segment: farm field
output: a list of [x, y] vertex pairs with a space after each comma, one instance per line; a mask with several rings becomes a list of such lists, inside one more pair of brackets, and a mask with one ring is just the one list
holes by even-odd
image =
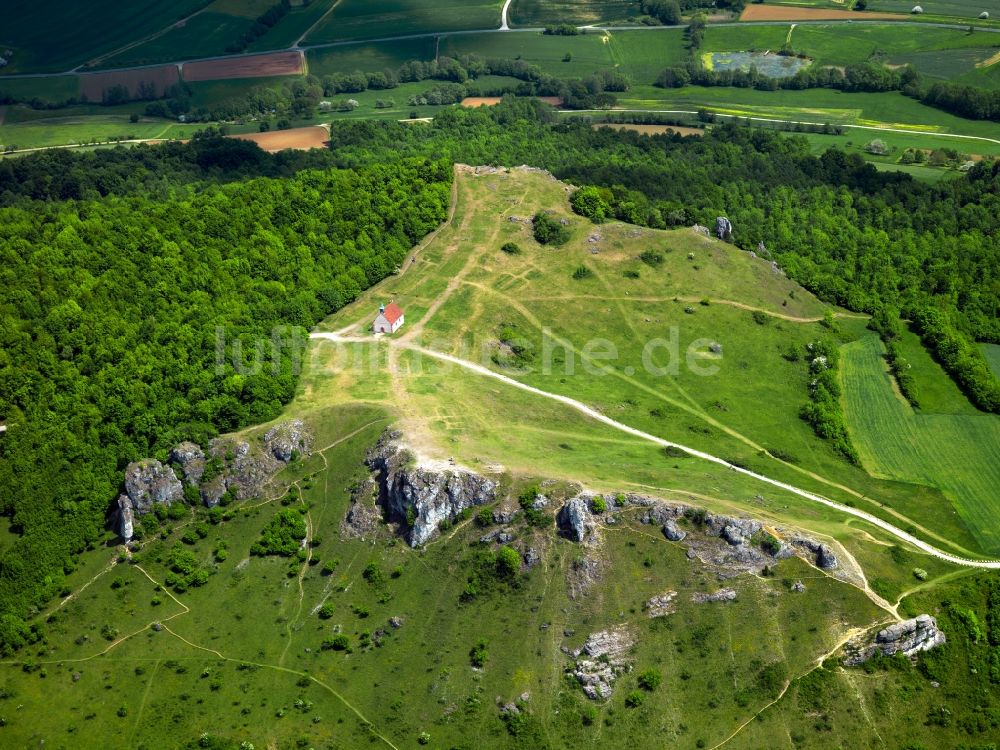
[[900, 351], [909, 364], [919, 404], [918, 414], [947, 414], [971, 416], [981, 416], [981, 412], [973, 406], [955, 383], [934, 359], [922, 344], [918, 335], [910, 330], [904, 330], [899, 340]]
[[434, 38], [422, 38], [378, 43], [360, 43], [342, 46], [313, 49], [306, 51], [306, 57], [310, 74], [320, 76], [341, 72], [351, 72], [358, 70], [365, 72], [376, 72], [387, 68], [395, 70], [404, 63], [413, 60], [429, 61], [433, 59], [437, 45]]
[[543, 26], [551, 24], [567, 23], [581, 25], [621, 20], [640, 15], [641, 11], [639, 0], [514, 0], [509, 11], [509, 18], [512, 26]]
[[747, 6], [741, 15], [739, 20], [749, 22], [778, 21], [869, 20], [905, 20], [907, 15], [891, 13], [862, 12], [842, 9], [811, 7], [796, 7], [788, 5], [772, 5], [754, 4]]
[[[661, 89], [651, 86], [633, 86], [631, 90], [619, 98], [618, 107], [625, 109], [693, 109], [707, 107], [716, 112], [729, 115], [767, 117], [817, 123], [866, 125], [915, 130], [932, 135], [937, 132], [957, 133], [997, 140], [995, 125], [989, 122], [967, 120], [927, 106], [895, 92], [883, 93], [843, 92], [825, 89], [767, 92], [739, 88], [690, 86], [682, 89]], [[969, 141], [965, 148], [989, 148], [989, 141]]]
[[172, 28], [166, 34], [103, 59], [99, 65], [103, 68], [116, 68], [170, 62], [225, 54], [229, 46], [253, 26], [254, 18], [249, 16], [214, 12], [210, 9], [190, 19], [182, 26]]
[[160, 67], [102, 73], [86, 73], [79, 76], [81, 98], [85, 101], [94, 102], [102, 102], [108, 91], [116, 87], [125, 87], [130, 95], [138, 98], [142, 88], [148, 88], [158, 96], [164, 96], [166, 92], [178, 83], [180, 78], [177, 66], [166, 65]]
[[982, 547], [994, 554], [1000, 551], [1000, 527], [996, 521], [1000, 511], [995, 490], [1000, 484], [1000, 419], [996, 415], [942, 414], [915, 413], [895, 390], [882, 358], [883, 347], [877, 337], [872, 335], [842, 347], [842, 361], [845, 414], [852, 437], [866, 468], [877, 476], [938, 487], [953, 505], [955, 511], [979, 540]]
[[16, 12], [6, 12], [0, 30], [0, 45], [14, 49], [10, 65], [3, 70], [7, 73], [60, 72], [78, 66], [94, 58], [166, 28], [209, 4], [204, 0], [179, 0], [175, 2], [154, 4], [114, 2], [110, 0], [97, 0], [85, 3], [60, 0], [35, 3], [19, 3]]
[[240, 134], [233, 137], [257, 143], [265, 151], [274, 152], [286, 149], [308, 150], [314, 148], [325, 148], [329, 138], [328, 132], [325, 128], [317, 126], [304, 127], [272, 132]]
[[413, 34], [444, 32], [457, 30], [499, 28], [502, 4], [499, 0], [475, 0], [471, 3], [458, 0], [396, 0], [375, 4], [359, 0], [342, 0], [331, 13], [308, 34], [302, 43], [311, 45], [348, 40], [374, 39]]
[[[942, 136], [916, 135], [855, 129], [848, 128], [843, 135], [835, 135], [808, 133], [793, 134], [806, 138], [810, 143], [815, 154], [819, 154], [829, 148], [837, 148], [851, 154], [856, 154], [880, 168], [897, 169], [904, 171], [915, 170], [914, 174], [942, 177], [960, 175], [960, 171], [947, 167], [937, 167], [926, 164], [902, 164], [899, 159], [906, 149], [919, 149], [927, 151], [938, 149], [954, 149], [960, 154], [974, 159], [980, 156], [1000, 156], [1000, 144], [951, 138]], [[882, 140], [889, 148], [889, 153], [883, 157], [869, 153], [865, 147], [874, 139]]]
[[[977, 543], [935, 490], [878, 481], [842, 461], [796, 416], [808, 392], [806, 369], [777, 354], [790, 345], [803, 346], [826, 330], [817, 323], [825, 307], [795, 285], [772, 272], [769, 265], [723, 245], [708, 242], [687, 230], [659, 232], [615, 224], [592, 227], [565, 211], [565, 188], [555, 181], [513, 173], [513, 177], [466, 179], [469, 205], [495, 205], [474, 222], [468, 218], [457, 251], [443, 248], [422, 257], [433, 266], [384, 284], [374, 292], [405, 305], [408, 324], [436, 348], [477, 358], [495, 350], [498, 331], [510, 327], [533, 354], [528, 372], [502, 368], [505, 373], [541, 389], [575, 398], [630, 426], [720, 454], [791, 483], [859, 504], [874, 513], [902, 512], [918, 524], [940, 530], [940, 538], [973, 549]], [[447, 415], [437, 402], [409, 405], [407, 429], [435, 455], [467, 456], [474, 466], [478, 456], [498, 455], [512, 471], [534, 466], [548, 476], [567, 478], [569, 465], [601, 467], [589, 486], [608, 487], [618, 461], [578, 450], [555, 450], [496, 427], [495, 420], [475, 418], [477, 391], [462, 396], [449, 390]], [[669, 336], [675, 325], [681, 352], [693, 341], [719, 341], [725, 353], [721, 371], [705, 378], [682, 365], [677, 372], [655, 374], [643, 367], [643, 346], [652, 338]], [[523, 224], [489, 218], [495, 215], [529, 216], [541, 206], [557, 210], [571, 222], [574, 239], [557, 253], [536, 249]], [[324, 323], [324, 330], [362, 329], [366, 309], [364, 299]], [[366, 385], [347, 376], [305, 387], [367, 399]], [[611, 342], [617, 355], [609, 369], [590, 363], [583, 352], [596, 337]], [[664, 487], [663, 480], [638, 463], [628, 469], [627, 483]], [[637, 246], [664, 254], [665, 264], [654, 269], [637, 260]], [[802, 466], [854, 489], [859, 495], [841, 497], [838, 490], [802, 470]], [[845, 317], [841, 324], [847, 340], [864, 332], [865, 321]], [[542, 367], [543, 326], [555, 348], [553, 368]], [[572, 316], [574, 310], [594, 299], [585, 331]], [[508, 240], [533, 249], [512, 257], [495, 249]], [[421, 325], [420, 320], [444, 291], [451, 301]], [[773, 313], [763, 326], [734, 302]], [[757, 455], [764, 448], [789, 457], [787, 464]], [[591, 270], [589, 277], [572, 279], [581, 263]], [[814, 517], [815, 509], [797, 504], [795, 512]], [[439, 384], [424, 395], [441, 398], [444, 386]], [[586, 240], [591, 233], [603, 238], [596, 244]], [[549, 429], [536, 438], [552, 440]], [[525, 404], [525, 415], [539, 407]], [[512, 392], [507, 399], [528, 398]]]
[[[982, 11], [991, 11], [991, 17], [995, 19], [999, 15], [994, 7], [984, 0], [931, 0], [920, 4], [926, 14], [954, 16], [965, 18], [976, 18]], [[902, 13], [909, 13], [915, 5], [908, 0], [870, 0], [869, 9], [880, 10]]]
[[982, 344], [983, 351], [994, 373], [1000, 378], [1000, 345], [994, 344]]
[[22, 149], [52, 147], [75, 143], [82, 144], [107, 141], [118, 138], [133, 139], [186, 139], [205, 126], [190, 125], [150, 118], [143, 118], [137, 123], [131, 123], [127, 114], [99, 116], [59, 117], [3, 124], [0, 128], [0, 143]]
[[182, 67], [182, 74], [186, 82], [227, 79], [255, 78], [296, 75], [304, 71], [305, 61], [303, 53], [296, 51], [284, 51], [237, 58], [186, 63]]
[[276, 25], [255, 41], [248, 47], [248, 51], [262, 51], [287, 48], [297, 43], [300, 38], [323, 18], [337, 4], [337, 0], [313, 0], [308, 4], [294, 3], [286, 16]]

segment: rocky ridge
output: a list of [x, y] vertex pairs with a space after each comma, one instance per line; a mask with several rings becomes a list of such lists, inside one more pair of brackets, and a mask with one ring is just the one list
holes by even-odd
[[436, 533], [442, 521], [453, 521], [466, 509], [494, 502], [497, 498], [497, 481], [462, 469], [436, 471], [412, 466], [413, 456], [399, 446], [400, 433], [387, 431], [367, 454], [366, 463], [375, 474], [373, 478], [379, 489], [379, 502], [388, 520], [396, 522], [404, 529], [407, 540], [413, 548], [427, 543]]
[[583, 648], [570, 654], [577, 660], [569, 670], [582, 686], [587, 697], [593, 700], [605, 700], [613, 695], [613, 686], [620, 675], [629, 671], [631, 667], [626, 658], [634, 642], [633, 636], [625, 625], [594, 633], [589, 636]]
[[292, 420], [272, 427], [259, 440], [252, 443], [221, 436], [210, 441], [207, 451], [191, 441], [181, 442], [169, 452], [167, 465], [156, 459], [146, 459], [129, 464], [125, 471], [124, 492], [117, 500], [115, 529], [126, 542], [133, 538], [135, 519], [154, 511], [156, 505], [168, 506], [191, 498], [184, 488], [194, 488], [197, 497], [207, 508], [219, 505], [225, 498], [243, 500], [259, 495], [267, 481], [297, 455], [308, 455], [312, 445], [311, 434], [302, 420]]
[[892, 656], [900, 653], [912, 658], [921, 652], [943, 645], [946, 641], [945, 634], [938, 629], [936, 619], [927, 613], [917, 617], [896, 623], [879, 631], [872, 642], [865, 646], [850, 648], [843, 662], [847, 665], [855, 665], [863, 663], [877, 654]]

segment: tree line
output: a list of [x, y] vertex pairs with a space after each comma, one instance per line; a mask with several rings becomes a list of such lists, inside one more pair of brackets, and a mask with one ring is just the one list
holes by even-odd
[[[895, 69], [867, 62], [855, 63], [842, 68], [826, 66], [804, 67], [790, 77], [767, 77], [755, 67], [744, 70], [708, 70], [697, 60], [692, 59], [682, 65], [667, 67], [658, 74], [654, 85], [663, 88], [681, 88], [688, 85], [748, 88], [767, 91], [827, 88], [850, 92], [883, 92], [898, 91], [925, 104], [965, 118], [1000, 121], [1000, 92], [944, 81], [928, 82], [910, 65]], [[784, 50], [778, 54], [792, 55], [791, 50]]]

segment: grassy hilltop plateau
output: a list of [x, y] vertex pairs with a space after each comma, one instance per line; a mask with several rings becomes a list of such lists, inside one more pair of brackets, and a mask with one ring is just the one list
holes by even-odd
[[804, 748], [997, 750], [1000, 728], [1000, 12], [973, 0], [907, 3], [633, 1], [194, 1], [161, 7], [49, 2], [16, 10], [0, 28], [0, 624], [0, 747], [9, 748]]

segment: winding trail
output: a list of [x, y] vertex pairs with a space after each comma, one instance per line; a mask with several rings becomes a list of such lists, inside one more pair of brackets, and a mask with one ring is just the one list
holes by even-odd
[[678, 448], [693, 456], [715, 464], [773, 486], [808, 500], [861, 519], [887, 532], [918, 549], [934, 557], [959, 566], [1000, 571], [1000, 560], [965, 558], [945, 552], [874, 515], [842, 504], [784, 482], [733, 464], [719, 457], [645, 432], [617, 421], [581, 402], [567, 396], [551, 393], [529, 385], [480, 365], [449, 354], [383, 337], [346, 336], [335, 333], [313, 332], [309, 337], [314, 340], [326, 340], [335, 343], [367, 343], [386, 342], [391, 346], [400, 346], [428, 357], [453, 364], [480, 375], [498, 380], [508, 385], [563, 404], [594, 420], [658, 446]]
[[500, 31], [511, 31], [508, 21], [508, 12], [513, 0], [505, 0], [502, 10]]

